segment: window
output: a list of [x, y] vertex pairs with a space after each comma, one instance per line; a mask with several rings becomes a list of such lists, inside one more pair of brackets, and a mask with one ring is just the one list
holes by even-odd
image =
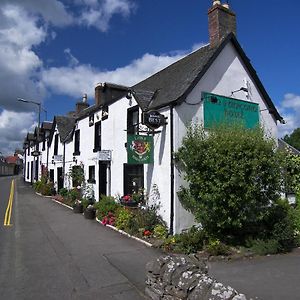
[[139, 190], [144, 188], [144, 169], [143, 164], [135, 164], [137, 165], [131, 164], [124, 164], [124, 195], [131, 194], [135, 192], [137, 193]]
[[44, 135], [42, 147], [42, 151], [44, 151], [45, 150], [46, 138]]
[[89, 177], [88, 182], [91, 183], [96, 183], [95, 178], [95, 166], [89, 166]]
[[108, 107], [109, 106], [104, 106], [102, 109], [102, 121], [107, 119], [108, 117], [109, 112]]
[[95, 114], [89, 116], [89, 127], [90, 127], [94, 125], [94, 115]]
[[[27, 179], [29, 179], [29, 172], [30, 164], [31, 163], [27, 162]], [[29, 149], [29, 148], [28, 147], [28, 149]]]
[[73, 155], [80, 155], [80, 130], [76, 130], [74, 136], [74, 151]]
[[138, 106], [136, 106], [127, 110], [127, 134], [138, 134], [139, 132], [139, 110]]
[[54, 155], [57, 155], [58, 153], [58, 134], [55, 135], [54, 144]]
[[101, 150], [101, 123], [100, 121], [96, 123], [95, 123], [94, 140], [94, 147], [93, 152], [96, 152]]
[[30, 144], [28, 145], [27, 154], [30, 155]]

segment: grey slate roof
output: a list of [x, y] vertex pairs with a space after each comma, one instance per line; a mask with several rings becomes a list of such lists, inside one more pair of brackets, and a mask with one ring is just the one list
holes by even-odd
[[60, 139], [62, 143], [67, 141], [71, 136], [75, 125], [75, 120], [77, 119], [73, 118], [64, 116], [55, 116], [54, 120], [54, 124], [56, 123], [59, 133]]
[[[156, 109], [172, 104], [176, 104], [184, 101], [189, 92], [193, 89], [208, 69], [225, 46], [230, 42], [232, 42], [247, 68], [266, 102], [270, 112], [273, 114], [276, 120], [283, 120], [263, 86], [248, 58], [238, 42], [234, 34], [230, 33], [222, 42], [219, 46], [213, 48], [207, 45], [190, 54], [132, 87], [133, 91], [136, 92], [136, 98], [143, 110]], [[140, 97], [141, 91], [147, 92]]]
[[[133, 91], [146, 91], [150, 94], [156, 92], [155, 97], [147, 99], [148, 101], [148, 109], [159, 108], [178, 100], [186, 91], [198, 75], [203, 69], [213, 55], [216, 49], [212, 49], [207, 45], [181, 59], [143, 81], [133, 86]], [[147, 101], [144, 97], [143, 102]], [[139, 99], [139, 94], [137, 96]]]

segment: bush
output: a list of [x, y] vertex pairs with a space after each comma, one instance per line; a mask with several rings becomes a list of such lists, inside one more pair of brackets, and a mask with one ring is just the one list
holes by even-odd
[[255, 254], [260, 255], [275, 254], [279, 252], [280, 248], [280, 246], [277, 240], [274, 239], [262, 240], [259, 239], [257, 240], [252, 241], [251, 250]]
[[167, 227], [161, 224], [156, 224], [158, 225], [155, 225], [153, 232], [155, 238], [162, 239], [166, 238], [168, 234], [168, 230]]
[[209, 240], [208, 244], [204, 246], [204, 250], [209, 254], [213, 256], [223, 255], [227, 255], [231, 254], [230, 247], [220, 241], [221, 240], [216, 239], [213, 239]]
[[74, 201], [81, 198], [80, 191], [76, 188], [74, 188], [70, 190], [67, 193], [67, 197], [70, 198], [70, 199], [73, 203]]
[[130, 224], [133, 219], [133, 215], [130, 210], [124, 207], [122, 207], [118, 209], [116, 222], [115, 223], [117, 228], [125, 231], [129, 229], [130, 228]]
[[98, 219], [102, 220], [106, 215], [107, 217], [109, 212], [115, 214], [117, 210], [120, 206], [118, 203], [116, 203], [114, 198], [109, 196], [102, 196], [99, 202], [94, 203], [94, 207], [95, 207], [97, 211], [97, 215]]
[[274, 151], [275, 145], [273, 141], [265, 137], [262, 129], [247, 129], [237, 126], [216, 128], [207, 134], [202, 127], [194, 126], [189, 128], [186, 136], [176, 155], [177, 166], [185, 172], [184, 178], [188, 183], [188, 187], [182, 187], [178, 194], [180, 200], [184, 208], [193, 213], [196, 219], [210, 235], [223, 240], [242, 242], [249, 236], [257, 236], [261, 231], [264, 217], [268, 212], [270, 205], [278, 199], [282, 186], [282, 181], [280, 177], [282, 157], [279, 153]]
[[67, 197], [68, 195], [68, 190], [65, 188], [61, 188], [59, 191], [59, 195], [61, 195], [63, 197]]
[[203, 244], [204, 246], [205, 241], [207, 241], [207, 236], [205, 232], [201, 229], [199, 229], [195, 227], [191, 227], [188, 231], [172, 236], [168, 237], [164, 243], [163, 247], [166, 251], [170, 251], [187, 254], [194, 253], [203, 249]]

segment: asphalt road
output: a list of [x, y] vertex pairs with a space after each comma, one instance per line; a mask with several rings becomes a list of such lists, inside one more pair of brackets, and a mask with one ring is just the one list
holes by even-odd
[[0, 178], [1, 216], [0, 247], [0, 299], [28, 299], [32, 300], [39, 299], [120, 299], [129, 300], [144, 299], [145, 275], [145, 263], [161, 254], [157, 251], [126, 237], [80, 215], [75, 214], [70, 210], [48, 199], [34, 194], [31, 187], [25, 185], [19, 177], [16, 181], [16, 187], [13, 205], [12, 226], [8, 227], [3, 227], [3, 220], [9, 196], [11, 178]]

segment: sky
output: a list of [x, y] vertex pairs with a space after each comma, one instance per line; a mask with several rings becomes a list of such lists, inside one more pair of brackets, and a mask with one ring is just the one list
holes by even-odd
[[[203, 45], [208, 43], [208, 31], [207, 12], [212, 3], [210, 0], [18, 0], [0, 0], [0, 152], [5, 155], [13, 153], [16, 148], [20, 148], [28, 131], [32, 131], [37, 124], [37, 105], [17, 102], [17, 97], [42, 103], [42, 107], [41, 120], [52, 120], [55, 115], [63, 115], [74, 109], [76, 103], [87, 92], [89, 104], [94, 104], [94, 88], [98, 82], [110, 82], [130, 86], [144, 79]], [[268, 93], [287, 124], [279, 126], [280, 137], [291, 133], [295, 128], [300, 127], [300, 42], [298, 15], [300, 10], [300, 0], [284, 1], [275, 0], [269, 1], [254, 0], [250, 1], [232, 0], [228, 3], [237, 16], [237, 37]]]

